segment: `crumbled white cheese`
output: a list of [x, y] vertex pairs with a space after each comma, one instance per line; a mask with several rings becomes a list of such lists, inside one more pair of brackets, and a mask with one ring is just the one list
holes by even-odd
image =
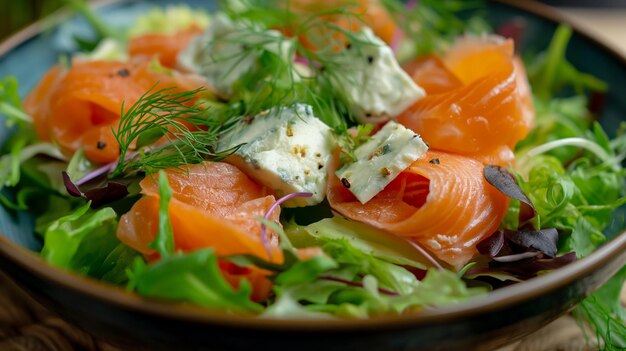
[[369, 201], [410, 165], [425, 154], [428, 147], [417, 134], [397, 123], [392, 121], [389, 122], [369, 140], [355, 150], [356, 161], [350, 164], [345, 165], [335, 173], [340, 178], [344, 186], [348, 188], [362, 204]]
[[229, 97], [232, 93], [232, 85], [254, 66], [259, 56], [263, 50], [272, 52], [287, 60], [292, 61], [293, 51], [293, 40], [283, 36], [279, 31], [262, 29], [258, 26], [242, 22], [234, 22], [223, 14], [218, 14], [213, 17], [209, 26], [203, 34], [193, 39], [186, 49], [179, 54], [177, 60], [178, 69], [199, 74], [205, 77], [208, 83], [222, 96]]
[[386, 121], [398, 115], [419, 99], [425, 96], [425, 91], [414, 82], [411, 78], [399, 65], [391, 48], [375, 35], [370, 28], [365, 27], [355, 34], [358, 45], [348, 44], [345, 49], [341, 52], [339, 60], [343, 70], [336, 73], [333, 82], [336, 88], [343, 91], [351, 104], [353, 111], [359, 123], [377, 123]]
[[319, 203], [324, 199], [327, 182], [327, 167], [335, 141], [333, 134], [330, 128], [314, 116], [311, 105], [297, 104], [289, 107], [276, 107], [243, 121], [220, 140], [219, 149], [224, 150], [242, 145], [227, 161], [237, 166], [252, 178], [275, 191], [279, 197], [296, 192], [309, 192], [314, 195], [309, 198], [296, 198], [285, 203], [289, 207], [309, 206]]

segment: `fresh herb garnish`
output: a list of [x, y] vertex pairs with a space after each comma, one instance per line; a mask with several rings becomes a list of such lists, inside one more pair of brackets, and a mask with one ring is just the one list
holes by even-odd
[[202, 89], [190, 91], [177, 92], [174, 88], [166, 88], [157, 91], [149, 90], [137, 102], [126, 111], [122, 111], [118, 128], [113, 133], [120, 146], [120, 158], [112, 172], [112, 177], [116, 177], [133, 170], [142, 170], [149, 174], [157, 172], [158, 170], [198, 163], [208, 159], [218, 161], [230, 154], [234, 150], [226, 150], [222, 152], [215, 152], [218, 138], [221, 131], [227, 128], [229, 121], [223, 118], [219, 111], [212, 110], [219, 108], [212, 105], [208, 108], [200, 101], [196, 101], [196, 96], [202, 93]]

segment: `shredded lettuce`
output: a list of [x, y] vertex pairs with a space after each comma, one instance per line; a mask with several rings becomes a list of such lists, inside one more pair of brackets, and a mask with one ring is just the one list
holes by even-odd
[[[488, 290], [481, 288], [468, 288], [463, 280], [455, 273], [444, 270], [431, 270], [427, 272], [425, 280], [419, 281], [413, 273], [398, 264], [420, 268], [424, 266], [410, 258], [409, 250], [385, 235], [376, 235], [374, 230], [363, 225], [338, 218], [323, 220], [305, 227], [291, 225], [287, 230], [288, 237], [298, 246], [320, 245], [327, 256], [323, 256], [296, 263], [275, 277], [275, 287], [276, 299], [261, 316], [272, 318], [282, 318], [290, 316], [300, 316], [306, 318], [354, 317], [359, 318], [382, 314], [397, 314], [405, 311], [461, 301], [484, 293]], [[386, 248], [383, 243], [391, 243]]]
[[276, 286], [277, 301], [264, 312], [264, 317], [274, 317], [301, 316], [318, 318], [323, 317], [340, 317], [363, 318], [378, 315], [403, 313], [412, 310], [416, 310], [454, 303], [485, 294], [488, 290], [484, 288], [468, 288], [458, 275], [450, 271], [430, 269], [422, 281], [416, 282], [411, 293], [403, 294], [389, 294], [381, 291], [379, 279], [372, 275], [365, 275], [361, 280], [361, 287], [346, 285], [336, 281], [320, 280], [300, 284]]

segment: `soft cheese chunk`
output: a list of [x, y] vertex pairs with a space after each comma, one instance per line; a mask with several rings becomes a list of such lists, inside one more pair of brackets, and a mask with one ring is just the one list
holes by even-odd
[[274, 190], [279, 197], [296, 192], [309, 192], [314, 195], [309, 198], [299, 198], [291, 200], [285, 204], [289, 207], [309, 206], [319, 203], [324, 199], [327, 180], [327, 164], [330, 158], [335, 139], [330, 128], [314, 116], [310, 105], [297, 104], [290, 107], [277, 107], [245, 120], [221, 139], [219, 147], [223, 151], [241, 144], [239, 148], [227, 161], [237, 166], [258, 182]]
[[366, 203], [382, 190], [406, 168], [426, 153], [428, 147], [417, 134], [397, 123], [392, 121], [388, 123], [369, 140], [355, 150], [357, 160], [353, 163], [344, 166], [336, 172], [336, 176], [340, 178], [342, 182], [357, 198], [362, 203]]
[[425, 96], [425, 91], [414, 82], [411, 78], [399, 65], [391, 48], [384, 43], [381, 39], [375, 36], [370, 28], [365, 27], [356, 35], [359, 41], [358, 45], [348, 45], [341, 53], [342, 71], [337, 73], [334, 82], [337, 88], [344, 92], [352, 105], [353, 111], [360, 123], [377, 123], [386, 121], [398, 115], [420, 98]]
[[[179, 54], [177, 65], [179, 69], [199, 74], [205, 77], [208, 83], [222, 96], [229, 97], [232, 93], [233, 83], [239, 79], [254, 66], [259, 56], [264, 50], [272, 52], [289, 61], [292, 54], [293, 41], [285, 37], [279, 32], [275, 30], [266, 30], [254, 25], [241, 22], [234, 22], [223, 14], [217, 14], [211, 21], [209, 26], [203, 34], [193, 39], [187, 48]], [[268, 44], [262, 45], [265, 41]]]

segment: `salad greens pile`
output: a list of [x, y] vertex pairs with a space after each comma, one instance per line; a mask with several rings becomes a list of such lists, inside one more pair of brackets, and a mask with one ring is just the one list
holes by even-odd
[[[626, 156], [626, 134], [620, 130], [611, 140], [603, 130], [590, 107], [590, 97], [607, 92], [607, 84], [576, 69], [565, 57], [572, 30], [565, 25], [558, 28], [547, 51], [527, 57], [528, 74], [533, 91], [536, 114], [535, 129], [517, 146], [515, 169], [494, 168], [489, 182], [513, 199], [500, 230], [479, 247], [481, 257], [457, 272], [445, 269], [420, 247], [411, 246], [405, 239], [390, 236], [367, 225], [332, 216], [324, 204], [308, 208], [306, 214], [290, 208], [282, 212], [283, 227], [259, 217], [264, 227], [278, 234], [284, 262], [279, 263], [252, 255], [218, 256], [211, 247], [187, 253], [176, 251], [169, 209], [172, 192], [164, 169], [224, 158], [238, 149], [218, 150], [218, 139], [246, 116], [254, 116], [275, 106], [304, 102], [313, 107], [318, 117], [332, 129], [343, 151], [342, 158], [355, 160], [354, 149], [368, 140], [374, 125], [357, 124], [346, 93], [336, 86], [351, 83], [337, 68], [346, 63], [337, 58], [335, 47], [316, 48], [268, 34], [267, 28], [291, 27], [293, 19], [288, 12], [262, 1], [226, 1], [222, 3], [223, 15], [241, 19], [249, 38], [240, 42], [218, 41], [214, 45], [241, 45], [242, 52], [225, 59], [243, 62], [254, 56], [249, 69], [236, 80], [228, 98], [218, 91], [177, 92], [169, 89], [147, 91], [134, 105], [124, 111], [114, 135], [120, 147], [120, 161], [98, 166], [91, 163], [79, 149], [70, 159], [53, 144], [37, 140], [31, 116], [24, 112], [15, 77], [5, 77], [0, 83], [0, 112], [14, 132], [2, 146], [0, 162], [0, 187], [16, 190], [0, 192], [2, 206], [18, 211], [28, 210], [36, 216], [36, 230], [43, 242], [41, 257], [55, 266], [119, 285], [146, 297], [195, 303], [201, 306], [271, 318], [302, 317], [310, 318], [365, 317], [413, 312], [486, 294], [492, 289], [536, 276], [590, 254], [624, 225], [619, 209], [626, 204], [623, 161]], [[391, 0], [380, 1], [404, 32], [404, 39], [396, 45], [396, 56], [401, 59], [442, 51], [460, 34], [487, 32], [488, 26], [477, 16], [462, 20], [459, 13], [481, 8], [476, 2], [423, 0], [417, 4]], [[154, 11], [138, 19], [134, 27], [123, 30], [106, 26], [82, 0], [68, 2], [93, 25], [98, 40], [76, 39], [86, 59], [119, 59], [127, 57], [125, 46], [131, 36], [152, 32], [173, 33], [191, 23], [205, 25], [214, 19], [208, 14], [183, 7]], [[622, 269], [601, 289], [583, 301], [573, 314], [592, 327], [606, 350], [626, 348], [626, 312], [619, 302], [621, 288], [626, 278], [626, 269]], [[151, 245], [161, 259], [142, 255], [119, 241], [115, 234], [119, 219], [140, 197], [138, 182], [146, 175], [158, 179], [159, 200], [157, 237]], [[225, 266], [254, 267], [270, 272], [274, 292], [265, 301], [251, 301], [252, 286], [245, 278], [235, 286], [222, 274]], [[358, 51], [372, 46], [352, 32], [335, 27], [318, 15], [306, 19], [293, 36], [325, 29], [338, 32]], [[325, 253], [304, 260], [298, 250], [315, 246]], [[347, 8], [328, 11], [322, 16], [353, 15]], [[170, 69], [153, 62], [153, 69], [171, 73]], [[297, 52], [302, 59], [300, 63], [289, 60]], [[167, 140], [155, 147], [156, 140]]]
[[[537, 126], [526, 139], [518, 145], [518, 182], [536, 207], [538, 214], [537, 219], [542, 227], [555, 227], [564, 233], [559, 243], [559, 251], [564, 252], [574, 251], [579, 258], [587, 256], [607, 240], [606, 234], [615, 235], [624, 225], [624, 214], [618, 209], [626, 203], [624, 195], [624, 178], [626, 174], [622, 165], [626, 154], [626, 135], [620, 131], [610, 140], [590, 111], [590, 97], [584, 92], [604, 93], [608, 88], [605, 83], [592, 76], [577, 71], [566, 57], [566, 48], [573, 31], [568, 26], [560, 26], [557, 30], [547, 51], [534, 58], [529, 65], [529, 76], [535, 97]], [[626, 278], [626, 270], [622, 269], [596, 293], [584, 300], [574, 313], [581, 321], [589, 323], [597, 334], [599, 347], [608, 350], [620, 350], [626, 347], [626, 330], [624, 326], [626, 312], [620, 302], [620, 294]], [[520, 209], [512, 205], [508, 212], [515, 212]], [[568, 96], [568, 88], [576, 93]]]

